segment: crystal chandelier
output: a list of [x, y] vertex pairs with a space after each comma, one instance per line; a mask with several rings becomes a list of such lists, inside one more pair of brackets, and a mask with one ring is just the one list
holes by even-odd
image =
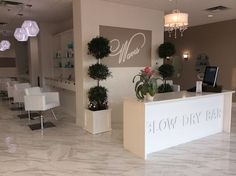
[[15, 32], [14, 33], [14, 37], [15, 37], [17, 41], [27, 41], [28, 40], [28, 36], [26, 30], [23, 28], [16, 28]]
[[29, 20], [25, 20], [22, 25], [22, 29], [23, 28], [26, 30], [27, 34], [29, 37], [33, 37], [37, 36], [38, 32], [39, 34], [39, 29], [38, 25], [35, 21]]
[[168, 31], [169, 35], [170, 38], [173, 31], [174, 31], [174, 35], [176, 39], [177, 37], [177, 30], [179, 30], [181, 34], [181, 38], [183, 36], [183, 32], [188, 28], [188, 14], [186, 13], [182, 13], [177, 9], [175, 10], [173, 10], [171, 14], [169, 14], [165, 15], [165, 21], [164, 28], [165, 26], [165, 31]]

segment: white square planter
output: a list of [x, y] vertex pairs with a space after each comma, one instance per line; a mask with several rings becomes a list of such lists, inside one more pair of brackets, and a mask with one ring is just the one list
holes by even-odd
[[104, 132], [111, 131], [111, 109], [98, 111], [92, 111], [87, 109], [85, 112], [85, 116], [84, 129], [93, 134], [103, 133]]

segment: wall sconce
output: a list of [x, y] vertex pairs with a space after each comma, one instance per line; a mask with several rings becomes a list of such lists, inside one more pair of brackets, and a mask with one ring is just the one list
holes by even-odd
[[184, 52], [183, 57], [184, 60], [187, 61], [189, 60], [189, 53], [188, 52]]

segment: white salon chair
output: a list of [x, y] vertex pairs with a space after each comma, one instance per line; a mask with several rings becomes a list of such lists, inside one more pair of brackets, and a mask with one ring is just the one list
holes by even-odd
[[7, 90], [7, 82], [10, 82], [12, 80], [9, 78], [1, 78], [0, 81], [0, 91], [2, 92], [6, 92]]
[[25, 90], [26, 88], [30, 88], [32, 86], [28, 83], [16, 83], [15, 85], [14, 83], [13, 90], [13, 103], [18, 103], [16, 104], [22, 105], [24, 102]]
[[3, 98], [7, 97], [7, 82], [10, 82], [12, 80], [9, 78], [1, 78], [0, 81], [0, 91], [1, 97], [5, 97]]
[[7, 94], [9, 101], [9, 103], [11, 103], [11, 99], [12, 101], [14, 94], [13, 96], [14, 90], [14, 85], [19, 82], [16, 81], [10, 81], [6, 83], [7, 87]]
[[[59, 93], [57, 92], [42, 92], [40, 88], [38, 87], [31, 87], [33, 88], [29, 88], [25, 89], [24, 104], [25, 102], [25, 110], [29, 112], [29, 111], [32, 112], [33, 111], [40, 112], [40, 124], [33, 124], [28, 126], [33, 130], [37, 130], [40, 129], [43, 131], [44, 128], [55, 127], [55, 126], [53, 123], [49, 122], [44, 122], [44, 118], [43, 113], [44, 112], [48, 110], [51, 110], [53, 116], [57, 121], [57, 119], [53, 110], [53, 108], [60, 106], [59, 95]], [[30, 113], [29, 115], [29, 121], [30, 119]]]

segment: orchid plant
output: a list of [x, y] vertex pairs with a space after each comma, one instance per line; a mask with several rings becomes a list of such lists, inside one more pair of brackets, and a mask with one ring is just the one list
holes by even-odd
[[[135, 84], [135, 88], [136, 96], [138, 99], [143, 100], [145, 95], [146, 95], [148, 92], [150, 96], [154, 96], [157, 91], [158, 86], [157, 85], [157, 79], [161, 79], [158, 76], [158, 72], [150, 67], [146, 67], [142, 70], [141, 70], [139, 74], [135, 75], [133, 79], [133, 84], [134, 82]], [[139, 78], [137, 82], [135, 83], [135, 81], [138, 77]]]

